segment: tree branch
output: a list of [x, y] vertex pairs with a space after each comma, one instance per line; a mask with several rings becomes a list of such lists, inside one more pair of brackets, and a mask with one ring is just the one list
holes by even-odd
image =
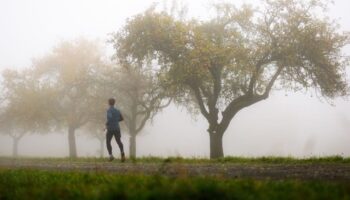
[[268, 96], [271, 89], [276, 80], [280, 74], [283, 68], [283, 67], [280, 66], [280, 68], [279, 66], [276, 72], [273, 76], [268, 84], [265, 89], [265, 91], [263, 95], [266, 96]]
[[216, 104], [219, 97], [222, 86], [221, 85], [221, 73], [222, 67], [216, 67], [214, 66], [209, 69], [212, 76], [214, 82], [213, 93], [212, 97], [208, 100], [211, 100], [209, 104], [210, 109], [215, 109]]
[[130, 116], [126, 113], [122, 113], [123, 118], [124, 116], [125, 121], [130, 121], [131, 120]]
[[209, 122], [210, 119], [209, 114], [206, 108], [205, 107], [199, 88], [193, 85], [189, 85], [190, 87], [193, 91], [199, 107], [202, 114]]
[[263, 58], [259, 60], [255, 66], [255, 70], [254, 70], [251, 78], [249, 84], [248, 89], [248, 93], [249, 95], [253, 95], [254, 91], [253, 93], [254, 86], [257, 80], [260, 73], [261, 68], [263, 65], [268, 63], [271, 62], [271, 59], [267, 59], [267, 58], [269, 54], [269, 52], [266, 52], [263, 57]]
[[173, 99], [171, 97], [168, 101], [169, 102], [167, 102], [163, 105], [161, 105], [157, 108], [162, 109], [166, 107], [169, 106]]
[[144, 117], [141, 122], [138, 128], [136, 128], [135, 133], [136, 134], [137, 134], [142, 130], [145, 125], [147, 121], [150, 117], [151, 116], [151, 112], [150, 111], [145, 114], [147, 115], [144, 115]]
[[219, 132], [224, 133], [227, 128], [233, 117], [242, 109], [258, 102], [267, 98], [263, 95], [244, 95], [242, 96], [241, 96], [231, 102], [222, 113], [223, 118], [219, 124]]
[[17, 135], [13, 133], [15, 132], [11, 131], [12, 132], [8, 135], [11, 137], [16, 140], [20, 140], [26, 133], [27, 132], [19, 132], [21, 133]]
[[223, 117], [222, 120], [219, 125], [220, 131], [223, 132], [226, 130], [229, 124], [232, 119], [237, 113], [239, 111], [244, 108], [256, 103], [269, 97], [269, 93], [273, 85], [280, 74], [283, 68], [284, 67], [278, 67], [278, 68], [266, 87], [265, 92], [261, 95], [249, 95], [251, 94], [241, 96], [234, 100], [228, 105], [223, 113]]

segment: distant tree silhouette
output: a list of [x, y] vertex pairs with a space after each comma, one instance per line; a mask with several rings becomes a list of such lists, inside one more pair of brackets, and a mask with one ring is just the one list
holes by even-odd
[[18, 148], [19, 142], [23, 137], [25, 135], [29, 133], [47, 133], [50, 129], [50, 122], [46, 104], [44, 102], [45, 98], [50, 94], [50, 90], [44, 85], [42, 85], [34, 79], [33, 75], [31, 70], [24, 70], [22, 71], [10, 70], [9, 69], [4, 71], [2, 75], [3, 79], [2, 84], [4, 88], [3, 92], [3, 100], [1, 104], [0, 121], [0, 132], [9, 136], [13, 139], [13, 155], [14, 157], [18, 156]]
[[77, 156], [75, 133], [76, 130], [86, 124], [89, 120], [91, 110], [95, 105], [91, 97], [94, 86], [93, 81], [96, 69], [104, 65], [103, 59], [103, 55], [99, 46], [96, 42], [91, 41], [81, 38], [73, 41], [65, 41], [58, 44], [52, 51], [52, 52], [34, 62], [35, 75], [41, 83], [47, 85], [54, 90], [53, 94], [45, 99], [50, 105], [49, 110], [51, 114], [51, 118], [55, 119], [56, 127], [58, 129], [67, 128], [69, 145], [69, 156], [73, 158]]

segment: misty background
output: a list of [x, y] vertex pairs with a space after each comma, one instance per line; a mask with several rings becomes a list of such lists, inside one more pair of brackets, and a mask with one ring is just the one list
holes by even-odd
[[[333, 155], [350, 156], [350, 103], [347, 99], [339, 98], [335, 99], [331, 102], [327, 102], [307, 92], [295, 93], [274, 90], [268, 99], [244, 109], [232, 120], [223, 140], [225, 156], [291, 156], [300, 157]], [[82, 0], [69, 1], [37, 0], [30, 1], [20, 0], [0, 0], [0, 70], [7, 68], [20, 69], [30, 67], [33, 58], [41, 57], [60, 41], [80, 37], [99, 40], [103, 43], [108, 39], [108, 34], [115, 32], [123, 26], [128, 18], [147, 9], [154, 1], [140, 1], [136, 0], [124, 1], [103, 0], [105, 1], [90, 0], [86, 1]], [[166, 108], [154, 118], [137, 138], [137, 156], [166, 156], [209, 157], [209, 137], [207, 133], [207, 122], [199, 115], [194, 117], [184, 108], [173, 104]], [[28, 134], [21, 139], [19, 146], [19, 156], [68, 156], [68, 149], [67, 132], [63, 132], [44, 135]], [[336, 19], [344, 30], [350, 30], [350, 15], [348, 11], [350, 7], [350, 2], [346, 0], [335, 0], [329, 11], [329, 15]], [[99, 156], [99, 141], [86, 135], [79, 129], [77, 137], [77, 144], [78, 156]], [[188, 6], [189, 10], [188, 15], [205, 19], [207, 4], [214, 1], [192, 1], [184, 1]], [[11, 137], [0, 135], [0, 156], [6, 156], [11, 155], [12, 149]], [[129, 144], [128, 135], [124, 134], [122, 138], [125, 148]], [[108, 56], [112, 56], [114, 50], [107, 44], [106, 51]], [[259, 1], [243, 1], [257, 6]], [[344, 51], [349, 56], [350, 50], [348, 46]], [[101, 124], [101, 134], [103, 134], [103, 124]], [[240, 5], [242, 1], [233, 1]], [[118, 147], [113, 142], [113, 148]]]

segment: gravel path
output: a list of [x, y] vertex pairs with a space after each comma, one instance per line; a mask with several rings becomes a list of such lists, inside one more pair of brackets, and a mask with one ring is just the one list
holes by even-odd
[[338, 163], [334, 164], [330, 163], [322, 164], [248, 164], [226, 163], [191, 164], [187, 163], [133, 163], [129, 162], [125, 163], [121, 163], [117, 161], [111, 162], [98, 162], [88, 161], [84, 162], [72, 161], [52, 161], [23, 159], [0, 159], [0, 169], [34, 169], [60, 171], [77, 171], [100, 172], [108, 172], [120, 174], [131, 173], [135, 174], [156, 175], [164, 175], [172, 177], [191, 176], [215, 176], [229, 178], [243, 178], [266, 179], [291, 179], [314, 180], [323, 180], [350, 181], [350, 164], [344, 164]]

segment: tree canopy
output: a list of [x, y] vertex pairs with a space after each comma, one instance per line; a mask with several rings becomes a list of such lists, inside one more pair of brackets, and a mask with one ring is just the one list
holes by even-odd
[[319, 0], [278, 0], [274, 1], [264, 0], [261, 7], [255, 8], [246, 4], [237, 9], [233, 4], [223, 3], [214, 5], [217, 14], [211, 20], [203, 21], [194, 19], [188, 20], [179, 20], [166, 13], [151, 9], [130, 19], [122, 30], [115, 35], [115, 47], [118, 51], [118, 58], [121, 63], [157, 63], [154, 67], [159, 70], [159, 77], [163, 85], [170, 87], [176, 100], [200, 112], [210, 124], [208, 130], [210, 137], [212, 158], [223, 156], [222, 143], [222, 137], [234, 116], [242, 109], [267, 98], [274, 85], [290, 90], [314, 89], [325, 98], [332, 98], [345, 95], [348, 87], [345, 78], [345, 67], [347, 63], [347, 57], [343, 55], [341, 51], [344, 46], [349, 43], [349, 35], [340, 31], [338, 25], [329, 19], [325, 13], [327, 2]]
[[4, 101], [1, 103], [0, 124], [0, 133], [10, 136], [13, 140], [13, 155], [17, 157], [18, 151], [18, 144], [20, 139], [25, 135], [29, 133], [44, 133], [50, 131], [50, 116], [47, 110], [47, 105], [45, 102], [46, 97], [50, 95], [51, 91], [44, 85], [39, 84], [36, 79], [32, 75], [32, 70], [28, 69], [23, 71], [12, 70], [8, 69], [2, 73], [3, 80], [1, 85], [4, 87], [3, 94]]
[[59, 128], [66, 127], [68, 130], [69, 152], [71, 157], [76, 157], [77, 153], [75, 139], [75, 130], [83, 126], [89, 121], [95, 105], [94, 96], [96, 91], [95, 82], [95, 75], [99, 68], [105, 65], [103, 59], [103, 55], [97, 43], [81, 38], [74, 41], [65, 41], [58, 44], [52, 51], [52, 52], [34, 62], [34, 76], [38, 81], [40, 83], [50, 88], [54, 91], [51, 96], [47, 96], [46, 101], [50, 106], [48, 110], [51, 114], [50, 118], [55, 120], [56, 127]]

